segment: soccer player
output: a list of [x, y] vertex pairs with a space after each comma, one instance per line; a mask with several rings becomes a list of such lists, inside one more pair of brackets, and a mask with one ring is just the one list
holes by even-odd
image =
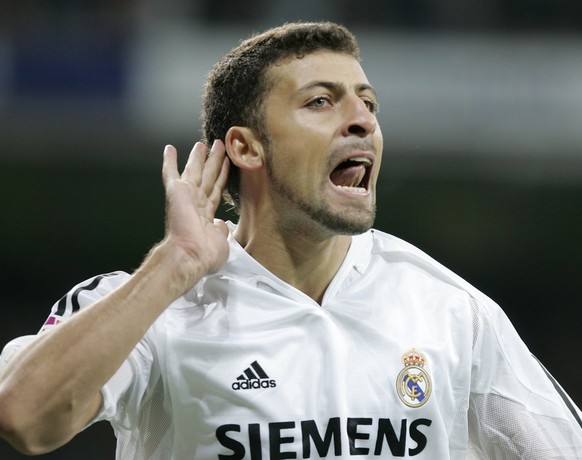
[[[531, 354], [497, 304], [407, 242], [374, 229], [375, 191], [382, 155], [382, 134], [376, 118], [378, 99], [360, 64], [358, 46], [350, 31], [331, 23], [296, 23], [269, 30], [240, 43], [213, 68], [206, 85], [204, 99], [204, 141], [195, 145], [183, 172], [178, 171], [176, 149], [165, 148], [162, 172], [167, 202], [166, 234], [132, 275], [120, 272], [95, 277], [76, 286], [55, 305], [39, 335], [17, 339], [4, 348], [0, 373], [0, 435], [22, 452], [36, 454], [56, 449], [96, 420], [109, 420], [117, 434], [117, 459], [293, 459], [297, 458], [540, 459], [582, 459], [581, 412]], [[240, 213], [237, 225], [214, 219], [224, 189]]]

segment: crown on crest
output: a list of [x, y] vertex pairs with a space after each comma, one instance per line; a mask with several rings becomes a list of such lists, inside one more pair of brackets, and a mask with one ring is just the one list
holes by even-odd
[[402, 357], [402, 363], [406, 366], [416, 365], [417, 366], [424, 366], [426, 363], [426, 358], [423, 353], [419, 352], [413, 348], [405, 353]]

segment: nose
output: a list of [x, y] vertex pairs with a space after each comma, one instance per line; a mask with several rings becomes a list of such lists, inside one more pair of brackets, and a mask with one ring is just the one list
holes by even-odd
[[345, 136], [352, 136], [365, 137], [374, 132], [377, 127], [377, 119], [375, 114], [371, 112], [368, 105], [359, 96], [353, 96], [345, 103], [345, 116], [344, 123], [342, 127], [342, 134]]

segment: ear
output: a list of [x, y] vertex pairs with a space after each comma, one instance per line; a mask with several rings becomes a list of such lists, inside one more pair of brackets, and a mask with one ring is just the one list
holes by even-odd
[[256, 131], [249, 127], [233, 126], [227, 132], [225, 139], [225, 145], [228, 156], [234, 165], [242, 169], [257, 169], [263, 166], [264, 151], [262, 143]]

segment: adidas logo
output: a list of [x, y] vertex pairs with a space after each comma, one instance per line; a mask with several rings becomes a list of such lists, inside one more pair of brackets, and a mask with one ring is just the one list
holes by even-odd
[[241, 375], [237, 377], [236, 381], [232, 383], [233, 390], [245, 390], [267, 388], [271, 388], [276, 387], [276, 381], [270, 378], [256, 360], [247, 368], [245, 369]]

